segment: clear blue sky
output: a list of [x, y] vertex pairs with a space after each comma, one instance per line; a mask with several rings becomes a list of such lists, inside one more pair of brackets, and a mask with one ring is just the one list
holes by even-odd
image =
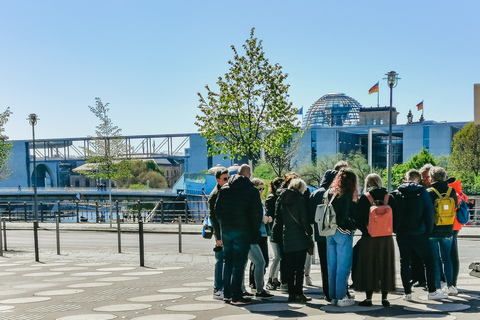
[[410, 108], [417, 120], [420, 115], [415, 106], [424, 99], [424, 115], [426, 119], [440, 121], [473, 121], [473, 83], [480, 83], [480, 0], [438, 1], [376, 1], [347, 0], [343, 1], [220, 1], [80, 0], [76, 1], [28, 0], [0, 0], [0, 111], [10, 107], [13, 114], [5, 128], [5, 134], [14, 140], [31, 138], [31, 129], [26, 118], [32, 112], [37, 113], [40, 119], [36, 127], [36, 138], [83, 137], [94, 134], [98, 121], [88, 108], [99, 97], [105, 102], [110, 102], [110, 117], [125, 135], [135, 135], [198, 132], [194, 124], [198, 103], [197, 92], [205, 93], [204, 86], [208, 84], [213, 90], [218, 77], [229, 71], [227, 61], [233, 57], [232, 44], [243, 53], [242, 45], [253, 27], [271, 63], [279, 63], [288, 75], [290, 101], [297, 107], [306, 109], [325, 93], [342, 92], [356, 99], [364, 106], [376, 106], [377, 94], [368, 95], [368, 89], [380, 80], [380, 105], [389, 105], [389, 95], [384, 74], [391, 70], [398, 72], [401, 79], [394, 91], [394, 105], [400, 113], [398, 122], [403, 123]]

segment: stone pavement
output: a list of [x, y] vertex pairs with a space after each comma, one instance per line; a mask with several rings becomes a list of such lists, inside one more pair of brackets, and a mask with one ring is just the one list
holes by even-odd
[[[305, 304], [288, 303], [286, 294], [279, 291], [271, 291], [276, 297], [265, 301], [255, 301], [249, 306], [237, 307], [212, 299], [214, 252], [193, 254], [160, 254], [151, 253], [146, 256], [145, 267], [138, 266], [138, 253], [130, 252], [118, 254], [113, 247], [111, 252], [98, 252], [91, 250], [69, 250], [59, 255], [52, 251], [41, 250], [41, 262], [35, 262], [33, 251], [4, 251], [4, 257], [0, 257], [0, 319], [18, 320], [43, 319], [76, 320], [131, 319], [142, 320], [165, 319], [213, 319], [217, 320], [230, 319], [317, 319], [367, 320], [422, 319], [480, 319], [479, 298], [480, 279], [461, 272], [458, 284], [460, 295], [441, 301], [427, 301], [425, 291], [418, 289], [414, 292], [414, 302], [403, 302], [399, 275], [397, 281], [398, 292], [389, 296], [392, 308], [381, 307], [379, 294], [374, 294], [374, 307], [359, 307], [358, 302], [364, 300], [364, 293], [356, 293], [357, 305], [350, 307], [333, 307], [323, 300], [322, 288], [318, 286], [305, 287], [305, 293], [313, 298], [312, 302]], [[321, 278], [318, 264], [313, 264], [311, 274], [315, 284], [321, 285]], [[212, 248], [211, 241], [205, 241], [205, 246]]]

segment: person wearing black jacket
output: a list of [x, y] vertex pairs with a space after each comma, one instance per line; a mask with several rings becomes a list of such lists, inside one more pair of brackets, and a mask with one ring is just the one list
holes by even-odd
[[250, 244], [258, 243], [260, 235], [260, 227], [263, 216], [263, 208], [259, 192], [250, 180], [251, 174], [251, 170], [249, 166], [244, 163], [239, 169], [237, 174], [232, 175], [229, 179], [227, 184], [223, 185], [219, 192], [215, 208], [214, 213], [220, 224], [222, 241], [224, 249], [224, 302], [230, 302], [235, 305], [242, 305], [251, 303], [251, 300], [243, 297], [242, 284], [244, 277], [244, 268], [247, 260]]
[[282, 235], [283, 253], [282, 261], [286, 262], [282, 265], [282, 279], [288, 283], [289, 302], [306, 302], [312, 299], [303, 294], [304, 265], [307, 252], [311, 242], [312, 228], [309, 220], [306, 200], [303, 194], [307, 188], [305, 181], [295, 178], [290, 181], [287, 189], [281, 189], [276, 207], [276, 217], [273, 228], [273, 236]]
[[[434, 225], [433, 230], [429, 237], [429, 240], [435, 266], [435, 285], [437, 288], [441, 288], [441, 281], [440, 283], [441, 273], [440, 256], [443, 263], [443, 267], [447, 284], [448, 287], [443, 290], [449, 295], [458, 295], [458, 290], [453, 285], [453, 269], [450, 255], [452, 246], [453, 236], [453, 221], [451, 225]], [[435, 200], [439, 197], [433, 188], [441, 194], [447, 193], [450, 188], [452, 189], [449, 195], [455, 201], [455, 207], [458, 206], [458, 202], [455, 190], [448, 185], [446, 170], [440, 167], [432, 167], [429, 172], [429, 175], [432, 182], [428, 190], [432, 203], [435, 204]]]
[[412, 169], [407, 172], [405, 177], [406, 181], [400, 185], [393, 195], [397, 201], [400, 209], [395, 230], [400, 256], [401, 277], [404, 290], [404, 301], [412, 301], [412, 259], [415, 254], [420, 257], [425, 267], [427, 286], [429, 292], [428, 296], [430, 300], [443, 299], [447, 297], [441, 291], [437, 291], [435, 285], [435, 271], [433, 258], [429, 243], [429, 236], [433, 230], [434, 212], [433, 205], [430, 196], [423, 186], [419, 184], [422, 178], [421, 174], [418, 170]]
[[208, 206], [210, 213], [210, 218], [214, 232], [214, 236], [216, 243], [214, 250], [216, 259], [214, 277], [214, 287], [213, 298], [219, 300], [223, 300], [223, 271], [224, 265], [223, 246], [221, 238], [221, 232], [219, 223], [216, 217], [213, 213], [219, 190], [223, 185], [227, 183], [229, 175], [228, 170], [224, 168], [216, 171], [215, 176], [217, 184], [211, 192], [208, 198]]

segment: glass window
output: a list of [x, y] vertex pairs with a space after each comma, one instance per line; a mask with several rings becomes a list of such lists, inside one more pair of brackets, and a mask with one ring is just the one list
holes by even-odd
[[429, 128], [430, 127], [427, 126], [423, 127], [423, 147], [426, 147], [424, 148], [429, 149]]

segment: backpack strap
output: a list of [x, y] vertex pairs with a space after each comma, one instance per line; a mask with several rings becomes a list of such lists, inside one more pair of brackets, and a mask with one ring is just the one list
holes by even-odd
[[[440, 199], [442, 197], [440, 193], [433, 187], [431, 187], [430, 190], [433, 190], [438, 196]], [[450, 186], [449, 188], [451, 188]]]
[[388, 203], [389, 197], [389, 193], [387, 192], [384, 198], [383, 203], [385, 205], [389, 204]]
[[364, 194], [367, 196], [367, 197], [369, 201], [372, 206], [374, 205], [374, 200], [370, 193], [368, 192]]
[[449, 187], [448, 191], [446, 192], [446, 196], [450, 196], [451, 190], [452, 192], [452, 187]]

